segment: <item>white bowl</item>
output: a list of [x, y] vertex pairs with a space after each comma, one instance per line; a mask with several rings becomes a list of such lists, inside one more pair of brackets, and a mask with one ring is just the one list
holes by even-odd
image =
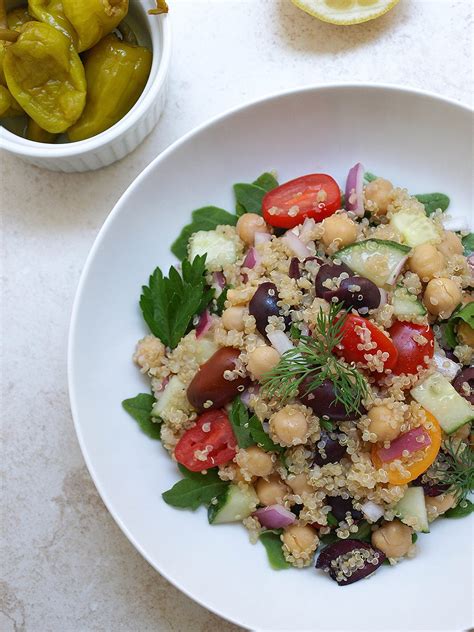
[[[156, 7], [154, 0], [130, 0], [130, 17], [141, 31], [147, 44], [151, 45], [153, 56], [152, 66], [146, 86], [138, 101], [122, 119], [110, 128], [92, 138], [71, 143], [48, 144], [31, 141], [15, 134], [0, 125], [0, 147], [34, 165], [56, 171], [71, 172], [78, 172], [98, 169], [109, 165], [121, 159], [136, 148], [152, 130], [159, 120], [165, 103], [168, 72], [171, 52], [171, 35], [169, 15], [151, 16], [147, 15], [147, 10]], [[13, 1], [11, 7], [22, 3]]]
[[69, 344], [69, 382], [72, 411], [84, 457], [101, 496], [120, 527], [145, 558], [174, 585], [207, 608], [240, 625], [256, 630], [462, 630], [470, 627], [471, 574], [468, 561], [471, 548], [471, 520], [438, 520], [429, 535], [419, 535], [419, 557], [391, 568], [383, 566], [372, 579], [341, 588], [314, 568], [276, 572], [269, 569], [263, 545], [251, 545], [242, 525], [209, 526], [204, 509], [193, 512], [174, 509], [163, 502], [160, 495], [180, 478], [176, 467], [159, 443], [148, 439], [121, 407], [121, 400], [149, 390], [149, 383], [132, 364], [131, 355], [138, 339], [147, 331], [138, 307], [139, 290], [157, 264], [165, 270], [174, 260], [168, 249], [194, 209], [210, 203], [233, 210], [232, 183], [251, 181], [264, 170], [277, 169], [281, 182], [311, 172], [328, 172], [342, 184], [349, 168], [359, 160], [371, 171], [385, 176], [415, 193], [442, 191], [451, 196], [451, 212], [466, 223], [472, 203], [471, 109], [429, 94], [389, 86], [341, 85], [303, 89], [269, 98], [225, 114], [185, 136], [153, 161], [127, 190], [106, 221], [92, 249], [81, 278], [73, 312]]

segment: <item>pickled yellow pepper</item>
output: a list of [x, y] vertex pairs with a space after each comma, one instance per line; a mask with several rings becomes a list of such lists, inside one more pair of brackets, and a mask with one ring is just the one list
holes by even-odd
[[109, 128], [122, 118], [134, 105], [143, 91], [151, 69], [152, 55], [148, 49], [119, 40], [115, 35], [109, 35], [103, 39], [91, 50], [84, 55], [84, 65], [88, 89], [86, 106], [80, 119], [68, 131], [68, 136], [71, 141], [76, 141], [91, 137]]

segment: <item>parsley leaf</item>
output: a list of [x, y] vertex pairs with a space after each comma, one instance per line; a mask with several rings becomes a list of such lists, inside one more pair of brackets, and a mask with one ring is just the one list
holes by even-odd
[[457, 506], [452, 508], [445, 512], [444, 517], [449, 518], [460, 518], [465, 517], [471, 514], [474, 510], [474, 505], [469, 499], [463, 499]]
[[239, 397], [233, 401], [229, 416], [229, 420], [238, 444], [240, 448], [247, 448], [256, 444], [250, 433], [249, 422], [249, 416], [247, 410]]
[[182, 508], [188, 508], [194, 510], [201, 505], [209, 505], [212, 500], [224, 492], [229, 483], [220, 479], [216, 469], [209, 469], [206, 474], [196, 472], [192, 472], [180, 465], [179, 469], [184, 474], [185, 478], [179, 481], [169, 490], [161, 494], [166, 503], [172, 506]]
[[468, 256], [474, 253], [474, 233], [469, 233], [469, 234], [463, 237], [462, 239], [462, 243], [464, 247], [464, 256]]
[[151, 413], [155, 400], [152, 395], [145, 393], [141, 393], [132, 398], [123, 400], [122, 405], [125, 411], [131, 415], [138, 423], [142, 431], [151, 438], [160, 440], [161, 425], [161, 421], [158, 417], [152, 418]]
[[143, 286], [140, 304], [144, 318], [153, 334], [159, 338], [164, 344], [172, 349], [175, 348], [188, 329], [195, 315], [201, 313], [213, 298], [214, 290], [206, 287], [205, 277], [205, 256], [196, 256], [193, 262], [183, 261], [181, 276], [174, 266], [170, 268], [168, 277], [164, 277], [162, 271], [157, 267], [150, 277], [148, 286]]
[[242, 183], [238, 183], [233, 186], [236, 199], [236, 212], [239, 217], [246, 213], [251, 213], [262, 214], [262, 200], [266, 193], [278, 186], [278, 182], [271, 173], [266, 172], [259, 176], [252, 184]]
[[281, 452], [285, 449], [278, 444], [274, 443], [273, 441], [263, 428], [262, 424], [256, 415], [253, 415], [249, 420], [249, 427], [251, 436], [255, 443], [260, 447], [267, 451]]
[[334, 422], [321, 418], [320, 421], [320, 426], [325, 430], [329, 432], [335, 431], [336, 427], [336, 426]]
[[440, 209], [444, 212], [448, 207], [450, 203], [450, 198], [444, 194], [440, 193], [430, 193], [428, 194], [417, 194], [413, 195], [425, 206], [425, 211], [428, 216], [435, 212], [436, 210]]
[[279, 186], [279, 184], [277, 180], [273, 174], [268, 172], [265, 172], [255, 180], [253, 184], [262, 188], [267, 192], [268, 192]]
[[189, 239], [193, 233], [203, 230], [207, 231], [215, 229], [218, 225], [236, 225], [238, 217], [218, 207], [212, 206], [206, 206], [198, 209], [192, 212], [192, 219], [191, 223], [185, 226], [182, 230], [179, 236], [171, 246], [171, 251], [178, 259], [182, 260], [187, 257], [187, 247]]
[[442, 332], [446, 342], [453, 350], [458, 343], [455, 331], [455, 326], [458, 320], [462, 320], [468, 324], [474, 330], [474, 303], [468, 303], [467, 305], [455, 311], [446, 324], [442, 325]]
[[329, 526], [338, 526], [339, 522], [335, 516], [333, 515], [331, 511], [327, 513], [327, 522]]
[[266, 550], [269, 563], [274, 570], [282, 570], [292, 567], [285, 559], [282, 548], [282, 543], [280, 539], [281, 530], [266, 530], [260, 534], [259, 538]]
[[364, 175], [364, 180], [365, 180], [370, 183], [378, 178], [379, 177], [370, 172], [365, 172]]
[[214, 302], [215, 304], [211, 311], [216, 314], [220, 316], [224, 310], [225, 306], [225, 302], [227, 298], [227, 293], [230, 288], [230, 286], [225, 286], [227, 287], [224, 287], [221, 293], [218, 298], [216, 298]]

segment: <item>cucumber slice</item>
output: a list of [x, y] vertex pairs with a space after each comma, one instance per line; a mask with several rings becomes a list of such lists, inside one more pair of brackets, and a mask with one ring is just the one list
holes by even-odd
[[411, 487], [406, 490], [405, 494], [395, 507], [396, 515], [406, 524], [413, 527], [415, 531], [420, 531], [424, 533], [429, 533], [429, 529], [424, 492], [422, 487]]
[[405, 262], [410, 249], [408, 247], [393, 241], [374, 239], [370, 239], [352, 244], [339, 251], [334, 257], [339, 259], [355, 272], [360, 275], [370, 280], [379, 287], [389, 286], [393, 285]]
[[208, 513], [208, 519], [210, 524], [220, 524], [240, 521], [247, 517], [254, 512], [258, 503], [258, 498], [252, 486], [243, 488], [235, 484], [230, 484], [222, 495], [218, 497], [216, 503], [209, 506]]
[[172, 407], [179, 408], [182, 404], [186, 405], [186, 388], [182, 381], [175, 375], [171, 378], [157, 401], [153, 406], [151, 414], [154, 417], [163, 417], [164, 413], [166, 419], [166, 410]]
[[394, 309], [394, 315], [399, 318], [410, 319], [410, 317], [422, 316], [428, 313], [426, 309], [416, 296], [408, 292], [408, 290], [402, 286], [398, 286], [394, 292], [392, 300], [392, 305]]
[[474, 420], [474, 408], [465, 398], [461, 396], [444, 376], [437, 372], [435, 372], [422, 382], [410, 391], [413, 398], [427, 410], [435, 416], [442, 428], [447, 434], [451, 434], [465, 424]]
[[211, 272], [220, 271], [227, 265], [231, 265], [236, 262], [238, 255], [236, 242], [227, 238], [215, 230], [208, 231], [198, 231], [191, 236], [188, 243], [189, 260], [193, 261], [196, 256], [206, 254], [206, 269]]
[[410, 247], [414, 247], [429, 241], [439, 240], [440, 234], [433, 221], [426, 216], [424, 212], [420, 211], [405, 211], [401, 210], [392, 216], [390, 223], [395, 230], [401, 235], [404, 242]]

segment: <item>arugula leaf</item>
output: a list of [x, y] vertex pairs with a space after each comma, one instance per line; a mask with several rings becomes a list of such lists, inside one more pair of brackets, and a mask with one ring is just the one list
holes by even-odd
[[467, 323], [470, 327], [474, 329], [474, 303], [472, 302], [454, 312], [448, 322], [442, 326], [442, 333], [448, 345], [453, 349], [455, 348], [458, 343], [455, 331], [455, 325], [458, 320], [462, 320]]
[[255, 180], [253, 184], [262, 188], [267, 192], [268, 192], [279, 186], [278, 182], [272, 173], [265, 172]]
[[233, 186], [236, 199], [236, 211], [239, 216], [245, 213], [251, 213], [262, 214], [262, 201], [267, 192], [265, 189], [253, 184], [238, 183]]
[[184, 474], [185, 478], [179, 481], [169, 490], [162, 493], [163, 500], [168, 504], [175, 507], [195, 509], [202, 505], [208, 505], [216, 497], [224, 492], [229, 483], [220, 479], [216, 469], [207, 470], [206, 474], [195, 472], [191, 472], [182, 466], [179, 466], [180, 471]]
[[462, 243], [464, 247], [464, 256], [468, 256], [474, 253], [474, 233], [469, 233], [469, 234], [463, 237], [462, 239]]
[[140, 304], [144, 318], [153, 334], [159, 338], [164, 344], [172, 349], [175, 348], [188, 329], [195, 315], [201, 313], [213, 298], [214, 290], [206, 287], [205, 272], [205, 255], [201, 256], [196, 256], [193, 262], [183, 261], [181, 276], [174, 266], [170, 268], [168, 277], [164, 277], [162, 272], [158, 266], [150, 277], [148, 286], [143, 286]]
[[426, 214], [429, 216], [437, 210], [440, 209], [444, 212], [448, 207], [450, 203], [450, 199], [447, 195], [440, 193], [431, 193], [427, 194], [416, 194], [414, 195], [425, 207]]
[[365, 180], [370, 183], [378, 178], [379, 177], [370, 172], [365, 172], [364, 175], [364, 180]]
[[250, 418], [248, 423], [251, 437], [257, 445], [267, 451], [279, 452], [280, 453], [284, 451], [284, 448], [278, 444], [274, 443], [270, 436], [264, 431], [262, 424], [256, 415], [254, 415]]
[[152, 395], [145, 393], [141, 393], [132, 398], [123, 400], [122, 405], [125, 411], [131, 415], [138, 423], [142, 431], [151, 438], [160, 440], [161, 427], [162, 421], [158, 418], [152, 418], [151, 415], [152, 410], [155, 400]]
[[474, 510], [474, 505], [469, 499], [464, 499], [455, 507], [448, 510], [444, 515], [447, 518], [460, 518], [465, 517], [471, 514]]
[[182, 260], [187, 257], [187, 247], [189, 239], [193, 233], [201, 230], [206, 231], [212, 230], [221, 225], [236, 225], [238, 217], [218, 207], [212, 206], [208, 206], [197, 209], [192, 212], [192, 219], [191, 223], [185, 226], [182, 230], [179, 236], [171, 246], [171, 251], [178, 259]]
[[229, 420], [238, 444], [240, 448], [247, 448], [256, 444], [250, 433], [249, 422], [249, 416], [247, 410], [239, 397], [233, 401], [229, 416]]
[[282, 570], [292, 567], [286, 560], [283, 553], [280, 537], [281, 530], [268, 530], [262, 532], [259, 537], [266, 550], [269, 563], [274, 570]]

